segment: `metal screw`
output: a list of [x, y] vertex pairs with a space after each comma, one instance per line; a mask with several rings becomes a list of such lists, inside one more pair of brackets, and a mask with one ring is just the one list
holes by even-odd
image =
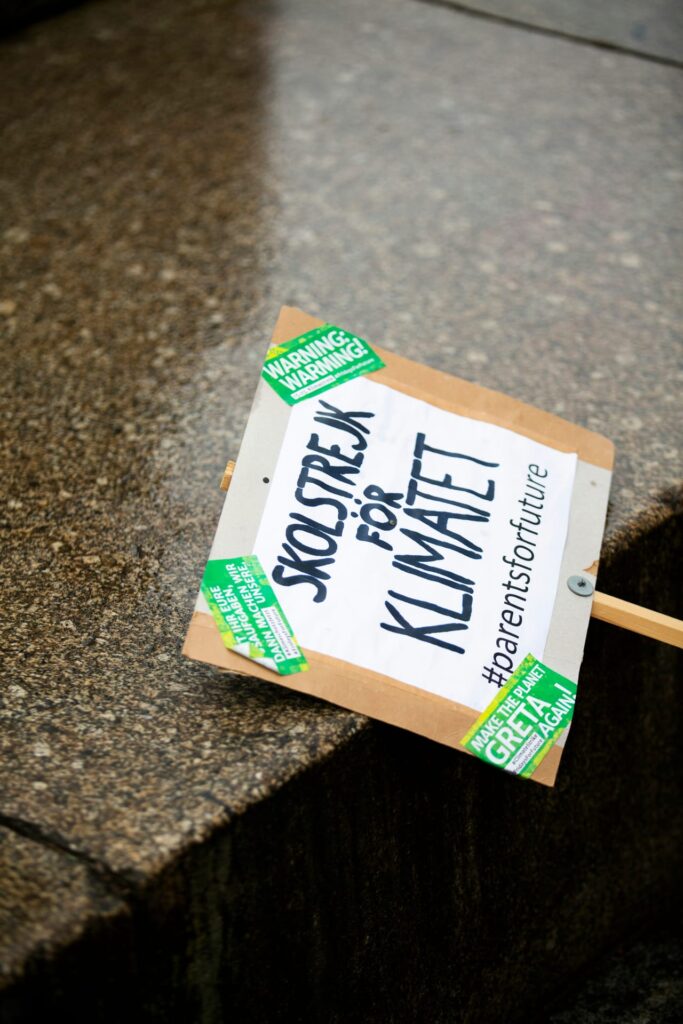
[[591, 596], [594, 591], [594, 584], [587, 578], [577, 575], [571, 575], [567, 581], [567, 585], [572, 592], [580, 596]]

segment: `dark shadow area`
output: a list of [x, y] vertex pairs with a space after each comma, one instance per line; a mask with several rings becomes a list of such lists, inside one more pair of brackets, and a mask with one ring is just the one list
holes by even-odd
[[57, 15], [71, 8], [80, 6], [85, 0], [22, 0], [0, 0], [0, 35], [11, 33], [26, 27], [31, 24]]
[[538, 1024], [679, 1024], [683, 1017], [683, 932], [680, 921], [683, 908], [674, 906], [669, 909], [664, 922], [640, 935], [625, 937], [602, 959], [583, 975], [572, 980], [572, 985], [539, 1020]]

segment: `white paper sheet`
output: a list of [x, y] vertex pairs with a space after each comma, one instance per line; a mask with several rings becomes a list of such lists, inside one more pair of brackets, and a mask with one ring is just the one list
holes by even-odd
[[293, 407], [253, 551], [259, 557], [302, 646], [356, 664], [482, 711], [517, 664], [530, 651], [542, 659], [566, 536], [577, 455], [560, 452], [499, 427], [452, 414], [361, 377]]

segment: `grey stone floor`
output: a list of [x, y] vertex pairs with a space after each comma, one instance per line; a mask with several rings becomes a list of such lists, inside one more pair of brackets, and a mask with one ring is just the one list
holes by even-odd
[[[247, 2], [100, 0], [0, 41], [0, 389], [4, 551], [0, 566], [4, 667], [0, 856], [13, 881], [1, 894], [5, 979], [19, 977], [31, 952], [63, 948], [97, 922], [126, 917], [130, 892], [158, 877], [183, 855], [370, 728], [362, 717], [183, 661], [179, 651], [222, 499], [216, 487], [225, 461], [238, 447], [265, 346], [280, 303], [296, 304], [403, 354], [517, 396], [609, 435], [617, 444], [617, 461], [603, 557], [605, 564], [680, 513], [683, 286], [683, 71], [637, 56], [592, 47], [412, 0]], [[600, 14], [616, 42], [625, 40], [619, 4]], [[652, 50], [675, 61], [675, 32]], [[552, 21], [560, 32], [582, 32], [579, 4], [574, 22]], [[637, 594], [635, 577], [620, 596]]]
[[632, 53], [642, 58], [650, 58], [680, 66], [683, 59], [683, 8], [677, 0], [605, 0], [597, 3], [592, 0], [463, 0], [439, 0], [462, 12], [498, 19], [528, 32], [535, 30], [570, 37], [577, 44], [594, 45]]

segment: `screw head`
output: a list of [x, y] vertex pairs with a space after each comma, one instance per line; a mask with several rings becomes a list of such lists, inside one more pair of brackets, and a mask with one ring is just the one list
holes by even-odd
[[567, 583], [570, 590], [575, 594], [579, 596], [591, 596], [594, 591], [594, 585], [588, 578], [578, 575], [573, 575], [568, 578]]

